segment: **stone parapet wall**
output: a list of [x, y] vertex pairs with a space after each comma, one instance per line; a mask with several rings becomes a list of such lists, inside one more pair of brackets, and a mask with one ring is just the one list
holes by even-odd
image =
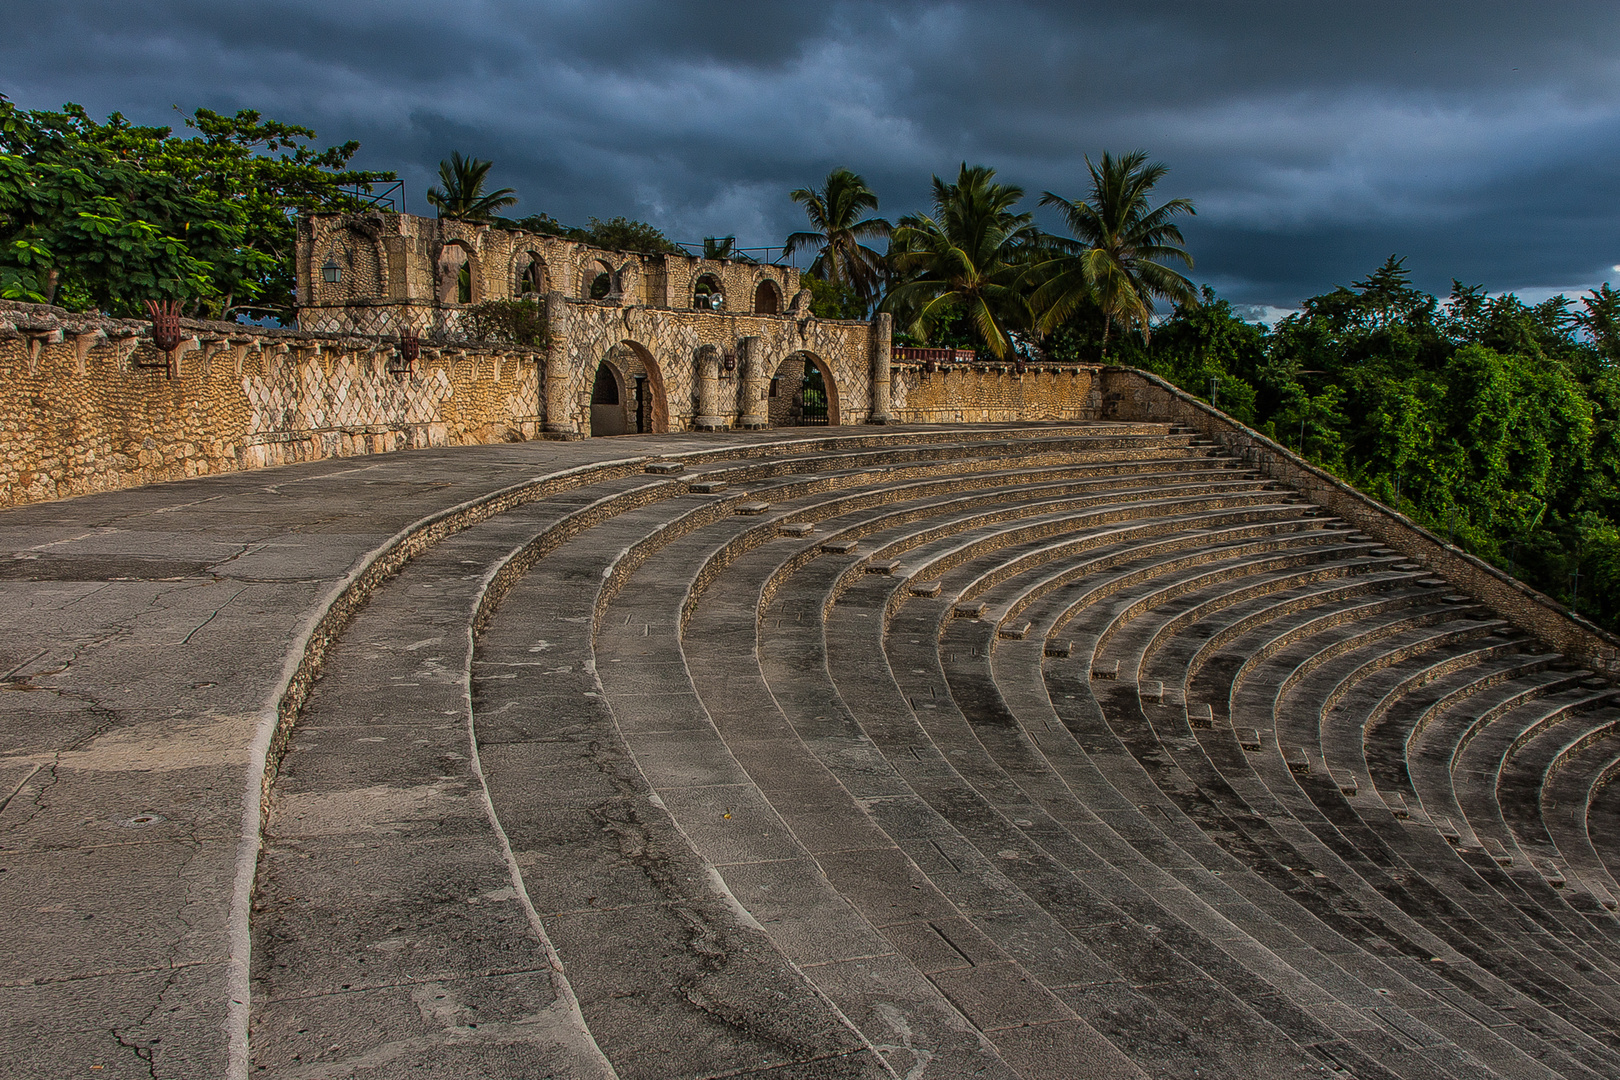
[[1494, 609], [1500, 616], [1554, 650], [1570, 655], [1604, 673], [1620, 676], [1620, 639], [1532, 588], [1439, 537], [1397, 511], [1378, 502], [1273, 441], [1150, 373], [1128, 368], [1108, 367], [1100, 371], [1103, 419], [1167, 421], [1187, 426], [1217, 441], [1229, 453], [1294, 489], [1355, 527], [1447, 579], [1451, 585]]
[[452, 350], [425, 349], [409, 371], [393, 374], [399, 355], [386, 340], [327, 336], [219, 322], [184, 321], [182, 345], [170, 354], [155, 348], [149, 322], [78, 315], [43, 305], [0, 303], [0, 506], [23, 504], [149, 483], [300, 461], [422, 447], [497, 442], [537, 437], [540, 425], [538, 359], [533, 353], [469, 345]]
[[929, 372], [923, 364], [896, 360], [892, 365], [890, 414], [895, 423], [999, 423], [1029, 421], [1091, 420], [1099, 417], [1101, 408], [1097, 367], [1088, 365], [1033, 365], [1020, 374], [1013, 363], [981, 363], [946, 365]]

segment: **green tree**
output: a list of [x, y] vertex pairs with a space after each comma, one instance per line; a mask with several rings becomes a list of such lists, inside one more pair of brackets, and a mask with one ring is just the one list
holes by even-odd
[[828, 281], [803, 273], [800, 278], [801, 288], [809, 288], [811, 295], [811, 314], [818, 318], [846, 320], [860, 320], [866, 318], [869, 306], [866, 300], [847, 285]]
[[1197, 304], [1198, 292], [1190, 280], [1166, 264], [1179, 261], [1189, 268], [1194, 266], [1174, 217], [1195, 212], [1192, 202], [1179, 198], [1150, 209], [1149, 194], [1167, 172], [1165, 165], [1148, 162], [1144, 151], [1134, 151], [1116, 159], [1106, 151], [1097, 165], [1087, 159], [1092, 190], [1085, 200], [1073, 201], [1045, 191], [1040, 204], [1057, 206], [1072, 236], [1049, 238], [1052, 254], [1033, 268], [1033, 278], [1039, 282], [1031, 298], [1042, 331], [1050, 331], [1070, 317], [1089, 298], [1103, 316], [1102, 353], [1106, 356], [1110, 327], [1139, 331], [1146, 340], [1157, 297], [1185, 305]]
[[514, 188], [503, 188], [489, 192], [483, 190], [494, 163], [470, 157], [466, 158], [453, 151], [450, 159], [441, 161], [439, 168], [441, 187], [431, 188], [425, 193], [428, 203], [436, 209], [439, 217], [474, 222], [487, 222], [492, 220], [496, 211], [517, 204]]
[[1030, 214], [1012, 210], [1025, 194], [1020, 186], [995, 183], [993, 169], [962, 164], [954, 184], [933, 177], [933, 214], [904, 217], [893, 234], [889, 259], [898, 280], [885, 297], [881, 307], [893, 312], [904, 330], [924, 340], [959, 314], [966, 316], [985, 347], [998, 359], [1014, 349], [1013, 336], [1030, 328], [1030, 312], [1020, 287], [1026, 264], [1039, 239]]
[[569, 230], [568, 237], [604, 249], [659, 254], [685, 254], [684, 249], [669, 240], [665, 234], [650, 224], [617, 216], [606, 221], [591, 217], [585, 230]]
[[201, 108], [183, 120], [190, 134], [177, 135], [172, 128], [134, 125], [116, 112], [101, 124], [73, 103], [58, 112], [21, 110], [0, 96], [0, 293], [12, 297], [140, 316], [145, 299], [183, 299], [191, 312], [228, 315], [245, 303], [273, 310], [289, 310], [293, 299], [296, 214], [361, 210], [370, 204], [360, 192], [393, 174], [348, 169], [357, 142], [318, 150], [312, 130], [267, 119], [250, 109], [229, 116]]
[[784, 257], [805, 248], [817, 252], [809, 274], [828, 282], [849, 287], [868, 301], [877, 294], [882, 278], [882, 257], [862, 241], [890, 236], [890, 222], [878, 217], [862, 217], [865, 212], [878, 209], [878, 199], [861, 176], [843, 167], [830, 171], [821, 189], [803, 188], [789, 192], [791, 200], [803, 207], [813, 231], [792, 233], [784, 244]]

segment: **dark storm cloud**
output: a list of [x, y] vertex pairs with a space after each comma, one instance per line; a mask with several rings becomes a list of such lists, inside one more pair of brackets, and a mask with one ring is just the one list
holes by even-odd
[[1183, 3], [1136, 7], [1074, 3], [858, 3], [486, 2], [72, 3], [13, 2], [0, 52], [0, 89], [28, 108], [71, 101], [153, 123], [174, 117], [168, 106], [254, 109], [315, 127], [326, 140], [361, 139], [363, 165], [399, 170], [418, 210], [437, 161], [454, 148], [497, 160], [497, 180], [524, 196], [520, 212], [547, 211], [568, 222], [623, 213], [650, 219], [681, 240], [735, 232], [743, 244], [774, 243], [800, 223], [785, 193], [844, 163], [868, 176], [892, 216], [921, 206], [930, 173], [949, 173], [963, 160], [990, 164], [1031, 193], [1083, 194], [1084, 155], [1143, 147], [1172, 167], [1161, 193], [1193, 197], [1201, 213], [1186, 229], [1200, 277], [1238, 301], [1279, 306], [1363, 274], [1390, 252], [1404, 253], [1423, 284], [1443, 291], [1453, 276], [1499, 289], [1582, 288], [1604, 280], [1620, 257], [1620, 8], [1610, 3]]

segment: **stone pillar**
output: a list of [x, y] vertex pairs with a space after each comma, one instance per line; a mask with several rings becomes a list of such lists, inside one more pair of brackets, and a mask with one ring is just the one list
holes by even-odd
[[550, 340], [545, 359], [542, 390], [544, 405], [543, 433], [553, 438], [578, 439], [580, 434], [569, 393], [572, 346], [572, 314], [564, 294], [558, 290], [547, 293], [546, 304], [547, 327]]
[[743, 399], [740, 426], [749, 430], [769, 427], [768, 396], [771, 371], [764, 369], [767, 362], [762, 338], [758, 336], [746, 336], [738, 340], [739, 365], [742, 382]]
[[705, 345], [698, 350], [696, 364], [698, 396], [698, 413], [693, 425], [699, 430], [722, 430], [730, 427], [730, 417], [722, 414], [720, 406], [720, 368], [719, 350], [714, 345]]
[[869, 422], [875, 424], [886, 424], [891, 422], [891, 394], [892, 314], [888, 312], [878, 312], [872, 323], [871, 374], [871, 408]]

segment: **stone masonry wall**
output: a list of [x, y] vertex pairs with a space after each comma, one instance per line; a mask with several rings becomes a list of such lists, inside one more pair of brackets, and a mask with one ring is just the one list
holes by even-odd
[[1278, 444], [1153, 375], [1134, 369], [1109, 367], [1100, 372], [1104, 419], [1169, 421], [1193, 428], [1221, 443], [1225, 450], [1291, 487], [1360, 530], [1446, 578], [1454, 586], [1495, 609], [1505, 619], [1552, 648], [1612, 675], [1620, 675], [1620, 639], [1524, 584], [1421, 527], [1401, 513], [1374, 500]]
[[0, 302], [0, 507], [148, 483], [291, 462], [430, 446], [499, 442], [539, 435], [539, 373], [535, 354], [473, 347], [424, 351], [407, 374], [389, 373], [398, 356], [388, 343], [210, 322], [184, 322], [185, 341], [170, 355], [151, 344], [149, 323], [70, 314], [58, 308]]
[[891, 381], [891, 416], [896, 423], [992, 423], [1097, 419], [1101, 406], [1096, 367], [1079, 365], [1032, 366], [1020, 375], [1013, 364], [948, 365], [929, 373], [920, 363], [895, 361]]
[[655, 391], [662, 394], [663, 425], [653, 430], [694, 430], [699, 412], [699, 367], [705, 347], [732, 358], [734, 369], [719, 371], [717, 413], [724, 427], [741, 426], [752, 405], [767, 413], [770, 380], [784, 360], [797, 354], [810, 354], [822, 360], [833, 381], [828, 394], [837, 408], [833, 423], [856, 424], [870, 420], [872, 328], [869, 323], [716, 312], [674, 311], [619, 306], [608, 302], [578, 301], [564, 298], [552, 312], [556, 346], [565, 350], [556, 365], [567, 381], [560, 398], [568, 415], [560, 419], [576, 434], [589, 432], [590, 396], [598, 365], [622, 348], [634, 349], [647, 369]]

